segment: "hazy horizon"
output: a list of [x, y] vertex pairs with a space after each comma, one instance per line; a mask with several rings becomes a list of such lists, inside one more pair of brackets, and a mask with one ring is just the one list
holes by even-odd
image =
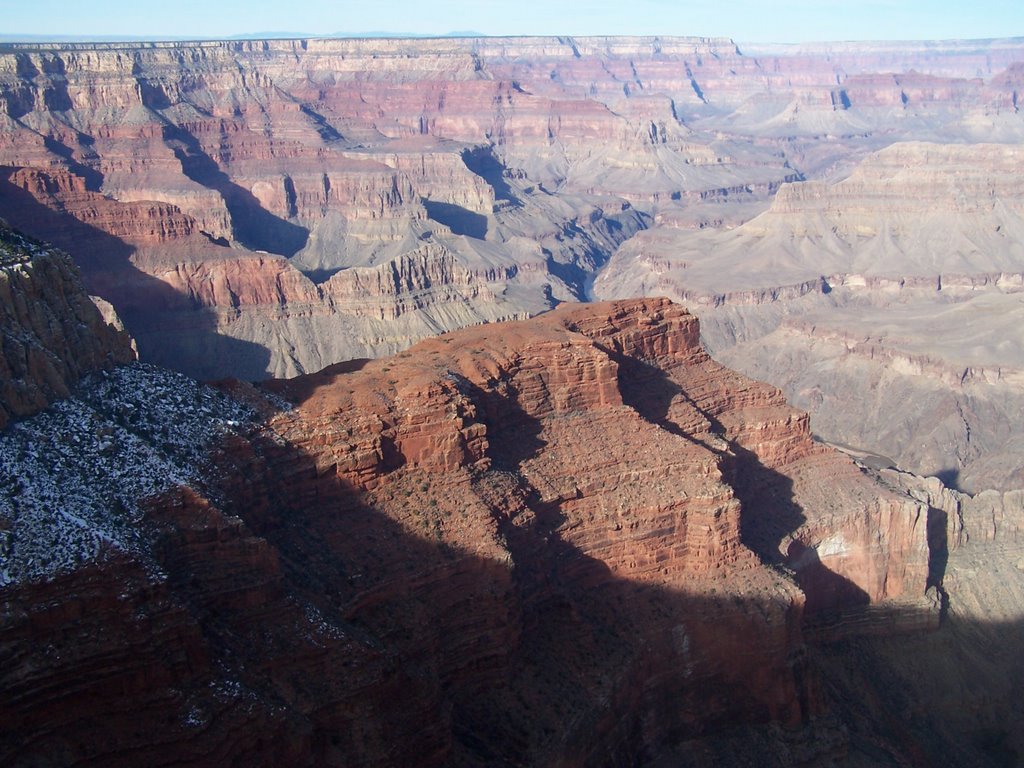
[[854, 4], [832, 0], [793, 0], [769, 5], [758, 0], [735, 0], [728, 7], [705, 1], [639, 0], [627, 4], [605, 0], [554, 3], [530, 0], [501, 4], [448, 0], [427, 4], [405, 0], [378, 0], [372, 6], [322, 0], [286, 3], [275, 0], [226, 0], [214, 4], [203, 0], [181, 0], [173, 5], [129, 0], [99, 0], [87, 6], [67, 0], [40, 0], [6, 9], [0, 40], [188, 40], [266, 37], [405, 37], [562, 35], [591, 36], [614, 35], [723, 37], [746, 43], [792, 43], [809, 42], [986, 39], [1024, 36], [1024, 4], [1016, 0], [984, 0], [968, 5], [947, 0], [876, 0]]

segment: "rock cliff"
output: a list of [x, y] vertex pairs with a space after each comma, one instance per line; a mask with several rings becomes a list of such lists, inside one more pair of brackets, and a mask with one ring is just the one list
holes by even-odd
[[[1024, 196], [1015, 170], [1024, 157], [1016, 145], [958, 145], [899, 143], [869, 156], [839, 181], [783, 184], [769, 209], [738, 227], [713, 229], [659, 228], [642, 233], [620, 248], [595, 284], [594, 292], [602, 297], [662, 291], [701, 312], [707, 343], [725, 363], [784, 388], [792, 403], [811, 412], [819, 435], [829, 440], [882, 455], [905, 470], [940, 475], [965, 491], [1017, 488], [1023, 459], [1014, 414], [1021, 409], [1021, 279]], [[845, 406], [854, 395], [862, 407]]]
[[[1017, 105], [1023, 47], [1019, 40], [940, 44], [741, 49], [729, 40], [696, 38], [567, 38], [215, 41], [199, 43], [4, 45], [0, 59], [0, 213], [28, 233], [61, 246], [79, 262], [91, 291], [110, 301], [138, 340], [142, 357], [203, 377], [232, 375], [254, 378], [314, 371], [339, 360], [395, 353], [419, 338], [455, 327], [534, 314], [564, 300], [588, 300], [594, 275], [621, 245], [646, 229], [727, 229], [765, 210], [778, 190], [792, 203], [801, 195], [795, 182], [834, 180], [871, 152], [903, 140], [1017, 144], [1024, 133]], [[398, 299], [374, 292], [377, 278], [342, 278], [344, 301], [334, 301], [328, 278], [356, 269], [401, 272], [425, 245], [448, 256], [477, 286], [439, 279], [400, 290]], [[603, 296], [691, 291], [644, 278], [642, 286], [621, 281]], [[752, 286], [762, 297], [806, 280]], [[645, 247], [624, 252], [639, 262], [662, 258]], [[751, 287], [746, 284], [721, 288], [723, 296]]]
[[34, 414], [56, 399], [68, 396], [81, 377], [92, 372], [135, 359], [128, 334], [105, 321], [100, 311], [84, 292], [79, 271], [68, 256], [16, 233], [0, 219], [0, 330], [3, 354], [0, 358], [0, 429], [12, 419]]
[[[4, 532], [2, 753], [5, 764], [120, 765], [218, 760], [229, 764], [406, 765], [615, 765], [656, 761], [677, 749], [710, 756], [741, 739], [749, 756], [768, 743], [792, 765], [824, 763], [854, 753], [806, 644], [935, 628], [940, 614], [924, 597], [929, 575], [927, 504], [875, 481], [843, 456], [811, 441], [806, 416], [788, 407], [777, 389], [742, 378], [712, 361], [700, 345], [697, 318], [663, 299], [560, 308], [528, 322], [491, 325], [439, 336], [389, 359], [349, 363], [260, 389], [228, 382], [221, 393], [152, 367], [129, 366], [86, 380], [77, 397], [2, 434]], [[69, 498], [57, 519], [45, 513], [53, 497]], [[41, 541], [58, 542], [45, 562], [35, 550]], [[130, 481], [114, 469], [133, 466]]]

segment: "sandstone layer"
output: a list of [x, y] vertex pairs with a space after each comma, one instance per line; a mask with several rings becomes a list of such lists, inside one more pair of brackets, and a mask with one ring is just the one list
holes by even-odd
[[[829, 764], [862, 748], [849, 740], [807, 646], [938, 628], [941, 607], [924, 596], [931, 577], [927, 503], [876, 481], [842, 455], [812, 441], [806, 415], [787, 406], [780, 392], [722, 368], [700, 347], [697, 319], [664, 299], [565, 307], [528, 322], [492, 325], [440, 336], [389, 359], [344, 364], [260, 390], [231, 382], [219, 393], [150, 367], [131, 366], [88, 380], [76, 398], [9, 428], [0, 440], [4, 471], [26, 482], [3, 484], [2, 750], [4, 764], [161, 765], [199, 761], [254, 765], [650, 765], [680, 747], [697, 764], [742, 741], [749, 760], [767, 743], [782, 765]], [[69, 556], [43, 565], [24, 553], [50, 538]], [[898, 763], [903, 743], [883, 733], [866, 739]], [[122, 499], [123, 479], [106, 473], [130, 459], [138, 486]], [[67, 496], [64, 521], [37, 512], [55, 495]]]
[[1024, 196], [1017, 170], [1024, 158], [1019, 146], [902, 143], [870, 155], [842, 180], [783, 185], [768, 211], [735, 228], [703, 231], [658, 229], [644, 232], [618, 251], [595, 285], [596, 294], [608, 296], [656, 292], [684, 301], [702, 314], [706, 341], [723, 362], [782, 387], [793, 402], [813, 414], [817, 433], [826, 439], [881, 455], [911, 472], [941, 475], [947, 482], [972, 491], [1019, 488], [1022, 477], [1020, 414], [1024, 405], [1024, 339], [1021, 335]]

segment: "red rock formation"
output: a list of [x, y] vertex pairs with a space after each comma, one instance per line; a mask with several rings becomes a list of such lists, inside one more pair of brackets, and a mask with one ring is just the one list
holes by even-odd
[[82, 288], [80, 274], [68, 256], [22, 237], [9, 229], [0, 220], [0, 331], [3, 353], [0, 359], [0, 429], [13, 417], [23, 417], [37, 412], [56, 399], [67, 397], [82, 375], [135, 359], [129, 336], [107, 323]]
[[[805, 417], [787, 407], [775, 389], [741, 378], [712, 362], [700, 346], [697, 319], [663, 299], [563, 308], [526, 323], [498, 324], [441, 336], [390, 359], [331, 367], [315, 375], [267, 386], [296, 405], [282, 412], [249, 386], [226, 386], [269, 414], [265, 423], [219, 444], [208, 493], [180, 487], [147, 502], [148, 566], [121, 555], [41, 584], [10, 584], [1, 591], [12, 619], [0, 632], [5, 690], [10, 691], [1, 757], [14, 765], [50, 758], [73, 764], [215, 759], [259, 764], [378, 765], [621, 764], [684, 742], [711, 744], [736, 725], [764, 735], [770, 723], [809, 728], [829, 707], [804, 653], [805, 605], [842, 609], [851, 594], [866, 593], [884, 616], [904, 610], [888, 599], [925, 587], [914, 517], [920, 506], [867, 480], [848, 460], [811, 442]], [[794, 557], [797, 581], [764, 565], [786, 540], [820, 552], [814, 579]], [[841, 733], [832, 733], [810, 751], [822, 757], [844, 749]], [[816, 580], [824, 574], [849, 586], [823, 600]], [[35, 617], [64, 593], [76, 595], [42, 625]], [[882, 538], [857, 538], [858, 527], [885, 526]], [[838, 534], [847, 537], [842, 553], [823, 546]]]
[[[749, 204], [765, 204], [783, 184], [825, 176], [871, 149], [922, 134], [956, 141], [1013, 143], [1020, 133], [1014, 98], [1020, 43], [763, 48], [748, 56], [727, 39], [614, 38], [401, 41], [308, 40], [141, 45], [7, 46], [0, 54], [0, 126], [0, 212], [26, 231], [67, 248], [83, 267], [90, 285], [113, 303], [140, 340], [143, 356], [202, 375], [294, 375], [346, 358], [392, 353], [431, 333], [477, 322], [526, 316], [562, 300], [587, 298], [589, 275], [653, 216], [722, 221], [750, 218]], [[473, 298], [439, 284], [404, 298], [399, 312], [370, 292], [349, 297], [356, 312], [322, 297], [296, 273], [282, 280], [296, 291], [282, 304], [260, 287], [277, 280], [285, 266], [257, 250], [286, 257], [320, 283], [341, 269], [399, 265], [427, 239], [444, 248], [470, 273], [500, 272], [511, 285], [490, 285]], [[762, 301], [776, 294], [732, 285], [714, 292], [724, 301]], [[188, 273], [235, 285], [229, 292], [186, 283]], [[210, 362], [213, 333], [233, 352]], [[138, 305], [153, 309], [145, 319], [132, 310]], [[689, 286], [679, 286], [679, 297], [696, 295]], [[240, 286], [243, 273], [258, 287]]]

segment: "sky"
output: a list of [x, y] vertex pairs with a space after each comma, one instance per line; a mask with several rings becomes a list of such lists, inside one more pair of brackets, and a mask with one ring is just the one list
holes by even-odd
[[0, 36], [14, 35], [139, 37], [166, 38], [213, 38], [252, 33], [298, 33], [304, 35], [380, 32], [440, 35], [456, 31], [490, 35], [668, 35], [729, 37], [739, 42], [796, 42], [853, 40], [912, 40], [1024, 36], [1024, 0], [792, 0], [441, 0], [127, 0], [0, 0]]

